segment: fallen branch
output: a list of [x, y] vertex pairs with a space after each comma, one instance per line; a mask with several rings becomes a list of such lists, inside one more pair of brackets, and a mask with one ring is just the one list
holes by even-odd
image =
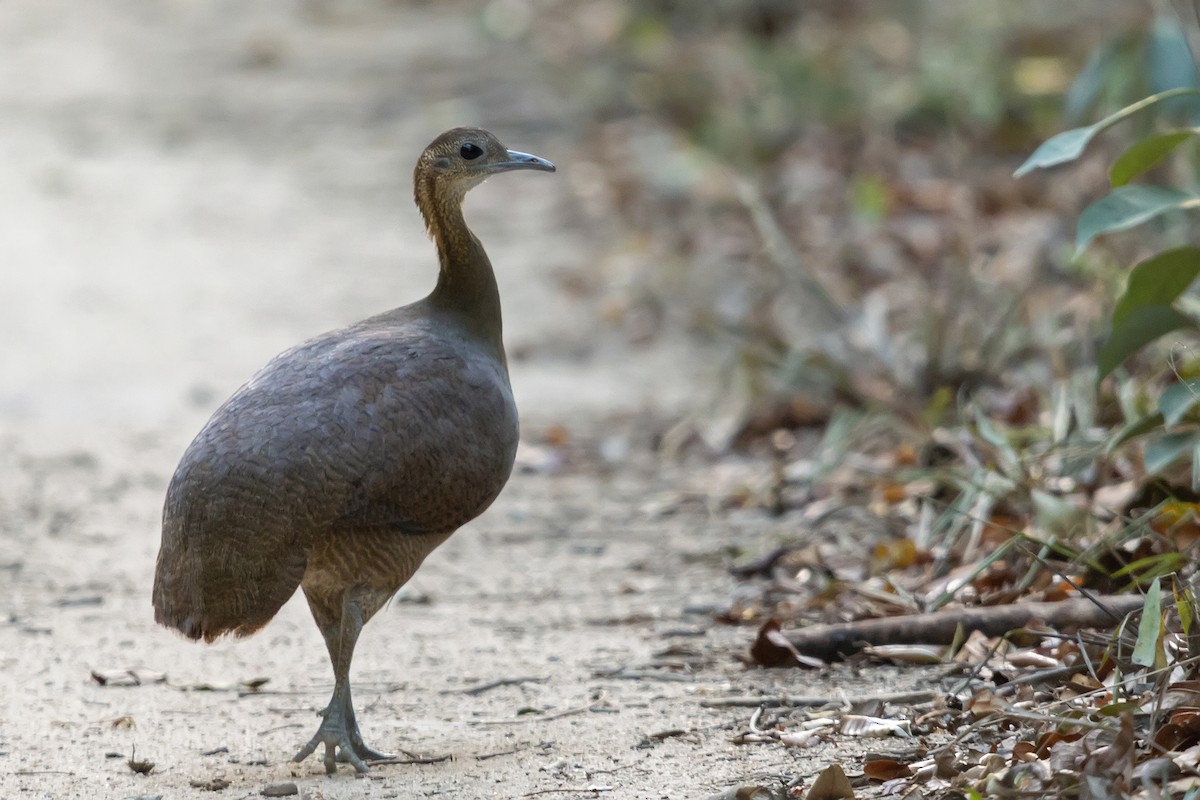
[[998, 606], [952, 609], [930, 613], [863, 620], [848, 623], [819, 625], [783, 632], [788, 641], [802, 653], [828, 662], [860, 651], [864, 645], [883, 645], [913, 643], [952, 644], [959, 627], [966, 633], [977, 630], [988, 636], [1000, 636], [1039, 620], [1054, 629], [1073, 628], [1114, 628], [1127, 615], [1143, 608], [1143, 598], [1137, 595], [1108, 595], [1055, 602], [1033, 602]]
[[[822, 706], [834, 703], [849, 704], [852, 699], [845, 697], [811, 696], [799, 695], [764, 696], [747, 695], [704, 699], [699, 702], [702, 707], [715, 708], [729, 707], [764, 708]], [[939, 693], [932, 690], [912, 690], [871, 695], [855, 696], [851, 701], [857, 705], [877, 702], [888, 703], [922, 703], [934, 699]]]

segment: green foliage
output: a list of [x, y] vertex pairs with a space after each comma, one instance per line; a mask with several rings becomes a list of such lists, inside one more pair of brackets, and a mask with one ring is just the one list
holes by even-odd
[[1114, 163], [1110, 171], [1110, 183], [1114, 188], [1124, 186], [1131, 180], [1157, 166], [1165, 160], [1182, 144], [1200, 133], [1200, 129], [1189, 129], [1153, 135], [1139, 141], [1126, 150]]
[[1169, 212], [1200, 207], [1200, 197], [1190, 192], [1167, 187], [1148, 185], [1134, 185], [1121, 187], [1087, 207], [1081, 214], [1077, 226], [1076, 243], [1077, 251], [1082, 251], [1097, 235], [1129, 229]]
[[1036, 169], [1060, 165], [1074, 160], [1081, 156], [1094, 137], [1108, 128], [1159, 102], [1176, 97], [1200, 94], [1200, 89], [1178, 88], [1156, 94], [1134, 103], [1091, 125], [1062, 132], [1043, 142], [1014, 173], [1014, 177], [1020, 177]]
[[1194, 451], [1200, 443], [1200, 432], [1194, 431], [1188, 431], [1177, 433], [1168, 433], [1161, 435], [1149, 442], [1146, 446], [1144, 456], [1145, 467], [1148, 473], [1159, 473], [1169, 467], [1184, 456], [1191, 455], [1195, 462], [1197, 455]]
[[[1160, 338], [1174, 331], [1197, 328], [1197, 320], [1180, 308], [1180, 299], [1200, 274], [1200, 248], [1189, 246], [1159, 252], [1132, 268], [1125, 291], [1115, 304], [1109, 333], [1097, 357], [1097, 380], [1102, 380], [1122, 364]], [[1078, 219], [1076, 243], [1080, 252], [1102, 234], [1126, 230], [1167, 214], [1200, 207], [1200, 194], [1188, 187], [1128, 183], [1169, 159], [1183, 143], [1197, 136], [1196, 128], [1146, 134], [1117, 158], [1109, 174], [1114, 191], [1087, 207]], [[1148, 41], [1148, 82], [1155, 87], [1173, 86], [1129, 105], [1093, 124], [1061, 133], [1044, 142], [1015, 173], [1018, 177], [1035, 169], [1066, 163], [1079, 157], [1098, 133], [1153, 106], [1199, 95], [1190, 55], [1183, 66], [1178, 53], [1186, 52], [1181, 33], [1174, 34], [1159, 24]], [[1166, 387], [1158, 402], [1158, 412], [1134, 418], [1110, 438], [1109, 453], [1134, 437], [1150, 435], [1143, 454], [1144, 468], [1151, 474], [1165, 471], [1185, 458], [1191, 458], [1194, 485], [1200, 477], [1200, 428], [1186, 424], [1199, 399], [1196, 381], [1182, 381]], [[1098, 68], [1092, 62], [1081, 77], [1089, 83], [1082, 91], [1094, 94]]]
[[1165, 666], [1165, 655], [1161, 644], [1164, 631], [1161, 601], [1161, 588], [1159, 579], [1155, 578], [1146, 595], [1141, 619], [1139, 624], [1137, 640], [1132, 658], [1134, 663], [1143, 666]]
[[1124, 294], [1118, 299], [1113, 314], [1114, 323], [1120, 322], [1138, 308], [1162, 305], [1171, 305], [1191, 284], [1200, 272], [1200, 247], [1183, 247], [1162, 252], [1137, 264], [1131, 271]]
[[1150, 305], [1136, 308], [1120, 321], [1114, 321], [1111, 331], [1102, 348], [1097, 361], [1098, 379], [1104, 378], [1128, 358], [1150, 343], [1171, 332], [1195, 325], [1191, 319], [1170, 306]]
[[1168, 429], [1172, 429], [1180, 425], [1183, 420], [1196, 406], [1200, 399], [1200, 380], [1191, 380], [1174, 384], [1166, 389], [1161, 396], [1159, 402], [1159, 410], [1162, 415], [1164, 426]]

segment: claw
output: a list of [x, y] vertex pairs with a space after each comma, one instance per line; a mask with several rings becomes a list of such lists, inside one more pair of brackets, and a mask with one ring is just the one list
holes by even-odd
[[360, 748], [371, 753], [375, 752], [362, 745], [357, 729], [350, 733], [340, 708], [332, 706], [320, 713], [324, 718], [315, 735], [293, 757], [293, 762], [301, 762], [314, 753], [320, 745], [324, 745], [325, 749], [323, 762], [326, 774], [331, 775], [336, 772], [337, 762], [350, 763], [359, 775], [370, 771], [359, 752]]

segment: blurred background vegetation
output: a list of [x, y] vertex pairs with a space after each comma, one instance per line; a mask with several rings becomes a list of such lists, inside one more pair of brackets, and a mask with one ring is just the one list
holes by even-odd
[[572, 164], [587, 219], [604, 251], [600, 270], [578, 277], [581, 291], [596, 293], [604, 318], [635, 344], [682, 332], [712, 344], [722, 380], [697, 430], [709, 445], [744, 444], [775, 428], [825, 424], [836, 408], [883, 409], [930, 425], [955, 419], [965, 391], [987, 397], [1011, 421], [1034, 418], [1054, 384], [1087, 391], [1105, 319], [1139, 243], [1116, 240], [1073, 260], [1073, 221], [1082, 207], [1107, 187], [1107, 161], [1138, 129], [1116, 133], [1076, 168], [1014, 180], [1012, 172], [1040, 141], [1065, 127], [1091, 120], [1156, 90], [1195, 83], [1194, 65], [1170, 5], [1144, 2], [790, 2], [786, 0], [638, 0], [493, 0], [481, 20], [496, 37], [523, 40], [544, 66], [586, 133]]

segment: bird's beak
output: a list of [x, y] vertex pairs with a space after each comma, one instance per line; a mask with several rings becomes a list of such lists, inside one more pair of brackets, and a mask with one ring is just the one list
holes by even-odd
[[526, 169], [554, 172], [556, 168], [554, 164], [546, 160], [531, 154], [512, 150], [506, 150], [506, 160], [494, 163], [490, 167], [489, 171], [494, 173], [508, 171]]

